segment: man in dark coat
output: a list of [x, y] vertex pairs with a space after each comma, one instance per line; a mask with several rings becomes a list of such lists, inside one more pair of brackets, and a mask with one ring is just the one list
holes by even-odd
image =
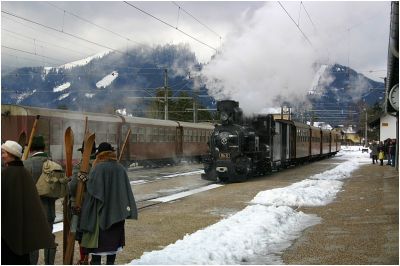
[[[44, 151], [45, 149], [45, 142], [43, 136], [35, 136], [33, 138], [30, 153], [30, 157], [23, 162], [25, 167], [30, 173], [35, 183], [36, 184], [42, 172], [43, 163], [49, 158], [48, 154]], [[40, 195], [40, 199], [46, 215], [49, 226], [53, 231], [53, 226], [56, 216], [55, 208], [55, 204], [56, 198], [41, 196]], [[44, 249], [44, 261], [46, 265], [53, 265], [55, 260], [56, 248], [50, 249]], [[38, 250], [30, 254], [31, 263], [30, 264], [34, 265], [38, 264], [39, 252]]]
[[17, 143], [13, 141], [7, 141], [1, 146], [2, 154], [2, 161], [5, 165], [1, 174], [1, 264], [30, 264], [29, 253], [42, 248], [55, 248], [54, 239], [52, 235], [34, 183], [30, 175], [25, 168], [20, 158], [22, 157], [22, 147]]
[[101, 260], [101, 255], [107, 255], [107, 264], [114, 264], [116, 253], [121, 250], [125, 243], [125, 234], [124, 227], [125, 219], [137, 219], [137, 209], [135, 201], [127, 174], [124, 168], [117, 160], [116, 154], [112, 146], [108, 143], [104, 142], [99, 145], [96, 158], [91, 169], [88, 180], [86, 184], [87, 190], [82, 207], [80, 228], [83, 232], [82, 242], [81, 245], [86, 248], [88, 253], [92, 255], [91, 264], [100, 264]]

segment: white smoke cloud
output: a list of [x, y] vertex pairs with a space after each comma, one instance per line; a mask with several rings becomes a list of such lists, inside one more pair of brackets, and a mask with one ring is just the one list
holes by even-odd
[[278, 4], [274, 2], [267, 5], [255, 12], [250, 22], [240, 28], [240, 32], [233, 33], [227, 41], [222, 53], [220, 54], [205, 67], [203, 73], [207, 78], [206, 83], [211, 95], [218, 99], [229, 98], [240, 101], [241, 108], [247, 113], [259, 112], [266, 107], [280, 106], [276, 101], [278, 97], [284, 100], [290, 100], [294, 97], [301, 97], [308, 91], [315, 73], [313, 66], [317, 59], [314, 49], [298, 31], [292, 21], [280, 13]]
[[[237, 100], [245, 113], [256, 113], [267, 107], [277, 107], [284, 101], [294, 102], [304, 100], [305, 96], [310, 89], [319, 63], [327, 64], [339, 63], [345, 65], [350, 62], [350, 67], [359, 68], [366, 65], [366, 58], [377, 55], [376, 50], [372, 54], [371, 49], [376, 49], [374, 41], [370, 40], [370, 50], [365, 44], [370, 38], [365, 32], [371, 25], [350, 26], [355, 23], [365, 22], [367, 18], [377, 12], [387, 11], [387, 6], [381, 6], [379, 10], [364, 6], [360, 9], [356, 3], [342, 3], [337, 4], [328, 2], [305, 3], [309, 7], [308, 12], [314, 15], [313, 22], [306, 16], [303, 8], [303, 16], [297, 22], [307, 37], [307, 40], [283, 9], [278, 2], [269, 2], [253, 13], [251, 18], [245, 15], [236, 31], [227, 37], [222, 50], [202, 71], [204, 81], [209, 89], [209, 93], [217, 99], [230, 99]], [[287, 9], [292, 18], [297, 20], [300, 2], [294, 3], [283, 2], [283, 6]], [[333, 78], [325, 75], [321, 78], [331, 82]], [[353, 47], [362, 47], [356, 52], [352, 52]], [[342, 39], [332, 39], [340, 35], [345, 35]], [[379, 30], [374, 28], [372, 32], [382, 34]], [[346, 35], [351, 35], [352, 39], [344, 40]], [[380, 54], [385, 54], [384, 48]], [[333, 10], [334, 14], [328, 15]]]

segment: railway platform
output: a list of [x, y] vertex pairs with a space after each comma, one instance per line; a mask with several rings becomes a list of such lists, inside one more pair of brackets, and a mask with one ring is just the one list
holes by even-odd
[[[294, 241], [290, 247], [282, 252], [280, 256], [284, 264], [339, 264], [343, 265], [374, 264], [399, 265], [399, 220], [398, 216], [399, 206], [399, 173], [394, 167], [376, 164], [364, 163], [356, 170], [352, 172], [351, 177], [343, 180], [342, 191], [336, 195], [334, 202], [320, 207], [304, 207], [297, 209], [308, 214], [314, 214], [323, 219], [320, 223], [305, 230], [298, 239]], [[321, 173], [337, 166], [342, 160], [336, 157], [286, 170], [264, 177], [256, 178], [247, 182], [231, 184], [166, 203], [161, 203], [141, 210], [137, 221], [127, 220], [126, 225], [127, 244], [123, 251], [117, 256], [116, 264], [126, 264], [148, 252], [160, 249], [183, 238], [186, 234], [190, 234], [216, 223], [228, 215], [238, 212], [247, 206], [249, 201], [260, 191], [280, 187], [284, 187], [317, 173]], [[189, 182], [187, 177], [182, 176], [177, 178], [135, 186], [136, 196], [140, 198], [140, 193], [145, 193], [148, 186], [154, 186], [155, 191], [170, 190], [174, 187], [181, 186], [181, 182]], [[55, 241], [59, 243], [56, 260], [56, 264], [62, 264], [62, 232], [57, 232]], [[195, 180], [201, 180], [200, 175], [188, 176]], [[261, 260], [256, 264], [269, 264]], [[78, 253], [76, 244], [75, 257]], [[41, 257], [40, 264], [44, 263]], [[167, 184], [161, 186], [163, 182]]]
[[352, 173], [352, 178], [346, 179], [342, 192], [338, 194], [334, 203], [321, 207], [303, 208], [299, 209], [306, 213], [314, 213], [323, 219], [321, 223], [308, 229], [292, 246], [283, 253], [282, 257], [285, 264], [388, 264], [399, 265], [399, 173], [394, 167], [370, 163], [363, 165], [357, 170]]

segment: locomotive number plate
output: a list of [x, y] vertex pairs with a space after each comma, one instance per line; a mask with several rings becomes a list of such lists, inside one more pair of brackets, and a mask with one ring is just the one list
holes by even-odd
[[219, 156], [220, 159], [230, 159], [230, 153], [220, 153]]

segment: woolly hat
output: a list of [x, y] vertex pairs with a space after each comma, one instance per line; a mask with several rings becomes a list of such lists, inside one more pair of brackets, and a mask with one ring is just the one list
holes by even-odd
[[2, 144], [1, 149], [2, 149], [15, 156], [19, 158], [23, 157], [22, 156], [22, 148], [18, 143], [14, 141], [9, 140]]
[[44, 137], [40, 135], [38, 136], [34, 136], [32, 140], [31, 149], [32, 150], [34, 151], [43, 150], [45, 149], [45, 144]]
[[96, 155], [102, 152], [107, 151], [115, 151], [115, 149], [110, 145], [112, 144], [105, 142], [103, 142], [99, 144]]

